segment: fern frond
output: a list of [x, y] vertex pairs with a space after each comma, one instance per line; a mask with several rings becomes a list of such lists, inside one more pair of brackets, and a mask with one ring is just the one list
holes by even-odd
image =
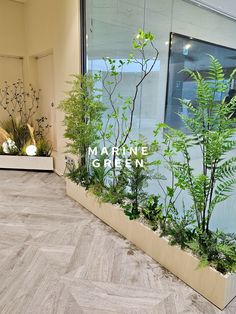
[[234, 179], [230, 179], [223, 182], [217, 185], [216, 189], [215, 190], [215, 195], [218, 196], [228, 196], [228, 192], [229, 193], [233, 191], [233, 185], [235, 185], [236, 183], [236, 178], [232, 178]]
[[225, 84], [225, 78], [223, 68], [219, 61], [214, 57], [211, 55], [209, 55], [210, 59], [210, 63], [208, 75], [208, 79], [212, 81], [213, 87], [214, 92], [224, 92], [227, 90], [228, 86], [229, 85]]
[[219, 165], [216, 171], [216, 173], [215, 175], [218, 180], [222, 182], [223, 181], [226, 179], [233, 178], [231, 177], [235, 176], [236, 170], [236, 157], [233, 157]]

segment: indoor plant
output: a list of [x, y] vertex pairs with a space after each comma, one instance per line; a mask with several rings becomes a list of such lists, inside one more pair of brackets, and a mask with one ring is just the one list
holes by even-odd
[[[38, 117], [39, 103], [39, 92], [29, 85], [29, 90], [25, 91], [23, 81], [19, 80], [11, 85], [6, 82], [4, 86], [0, 89], [0, 108], [7, 113], [7, 118], [5, 121], [1, 121], [0, 158], [0, 168], [19, 168], [28, 169], [53, 170], [53, 164], [51, 156], [51, 144], [47, 137], [47, 132], [50, 127], [46, 117]], [[40, 162], [39, 158], [35, 161], [32, 159], [38, 157], [48, 157]], [[22, 159], [23, 156], [28, 156], [32, 157], [31, 160], [28, 158]], [[41, 165], [36, 166], [38, 161]]]
[[[162, 185], [162, 189], [158, 189], [156, 195], [150, 196], [142, 190], [141, 184], [140, 194], [135, 194], [139, 188], [141, 177], [139, 172], [121, 171], [112, 167], [112, 184], [105, 180], [107, 173], [111, 173], [102, 167], [98, 177], [92, 168], [90, 174], [101, 179], [90, 182], [86, 187], [95, 194], [105, 203], [99, 203], [95, 197], [71, 182], [67, 180], [67, 193], [158, 261], [164, 266], [193, 287], [222, 309], [236, 295], [235, 286], [236, 245], [234, 236], [226, 235], [222, 232], [210, 230], [210, 221], [215, 204], [226, 199], [231, 187], [234, 183], [235, 165], [235, 158], [223, 159], [226, 152], [234, 148], [236, 142], [232, 138], [235, 132], [232, 114], [235, 108], [235, 102], [234, 98], [228, 105], [223, 101], [219, 103], [215, 101], [215, 92], [226, 92], [234, 75], [235, 70], [228, 79], [224, 78], [222, 67], [214, 57], [210, 57], [211, 61], [208, 77], [204, 79], [201, 74], [185, 70], [197, 83], [197, 104], [193, 105], [189, 102], [180, 101], [189, 108], [192, 116], [182, 118], [189, 130], [189, 135], [164, 125], [158, 125], [153, 135], [157, 136], [164, 127], [163, 142], [158, 145], [156, 140], [150, 144], [150, 154], [158, 152], [162, 158], [144, 163], [147, 168], [164, 163], [171, 174], [171, 184]], [[113, 114], [108, 116], [108, 124], [105, 124], [105, 131], [99, 126], [100, 139], [105, 141], [112, 139], [126, 146], [126, 142], [116, 140], [116, 128], [108, 127], [113, 118], [117, 127], [124, 116], [119, 114], [119, 107], [113, 107], [115, 102], [111, 102]], [[192, 204], [180, 214], [175, 203], [180, 193], [185, 190], [189, 192], [192, 198]], [[200, 150], [202, 159], [202, 171], [198, 172], [193, 166], [190, 150], [194, 147]], [[121, 207], [125, 208], [125, 213], [132, 219], [139, 217], [141, 213], [146, 220], [145, 224], [150, 223], [151, 229], [139, 221], [129, 221], [122, 213]], [[81, 183], [73, 167], [68, 173], [75, 183]], [[109, 60], [115, 77], [118, 75], [113, 61]], [[156, 180], [163, 182], [165, 178], [157, 173]], [[144, 174], [144, 179], [148, 180], [148, 174]], [[172, 248], [170, 244], [181, 245]], [[198, 269], [199, 265], [206, 266], [202, 269]], [[154, 37], [148, 37], [151, 43]], [[145, 40], [145, 33], [140, 37]], [[141, 195], [142, 202], [137, 202]], [[108, 203], [118, 204], [118, 207]], [[128, 183], [130, 179], [131, 189]], [[208, 265], [215, 267], [217, 271]], [[157, 230], [155, 233], [151, 228]]]

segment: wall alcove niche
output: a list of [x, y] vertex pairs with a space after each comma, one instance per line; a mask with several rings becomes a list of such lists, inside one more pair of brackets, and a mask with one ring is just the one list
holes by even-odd
[[[26, 87], [30, 83], [37, 89], [41, 88], [43, 94], [41, 100], [45, 103], [40, 105], [45, 109], [43, 113], [48, 114], [51, 109], [51, 103], [54, 103], [52, 114], [50, 121], [53, 125], [51, 129], [52, 133], [53, 150], [52, 155], [54, 159], [54, 171], [60, 175], [64, 174], [65, 164], [65, 143], [62, 124], [63, 117], [62, 113], [57, 110], [57, 104], [63, 99], [67, 86], [66, 81], [70, 79], [71, 73], [78, 73], [80, 69], [80, 61], [78, 57], [80, 53], [79, 39], [80, 5], [78, 0], [67, 1], [41, 0], [43, 1], [33, 0], [28, 1], [20, 0], [0, 0], [0, 33], [1, 37], [0, 56], [6, 56], [17, 60], [22, 65], [21, 74], [15, 73], [11, 80], [3, 70], [0, 75], [0, 80], [8, 80], [9, 83], [18, 79], [23, 79]], [[48, 64], [51, 54], [51, 65]], [[50, 91], [47, 87], [50, 80]], [[48, 73], [49, 69], [52, 73]]]

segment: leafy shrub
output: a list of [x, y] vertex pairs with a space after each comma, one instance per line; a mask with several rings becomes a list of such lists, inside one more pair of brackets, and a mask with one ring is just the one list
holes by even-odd
[[[229, 78], [225, 77], [222, 66], [214, 57], [210, 56], [210, 66], [205, 78], [200, 73], [189, 70], [184, 70], [186, 74], [194, 80], [197, 86], [196, 101], [192, 102], [180, 100], [181, 104], [187, 108], [189, 115], [180, 115], [185, 125], [187, 133], [172, 128], [164, 124], [158, 125], [154, 133], [155, 137], [164, 129], [160, 161], [148, 162], [148, 158], [140, 154], [130, 156], [131, 163], [130, 168], [123, 167], [117, 170], [115, 163], [118, 157], [116, 152], [113, 156], [111, 169], [107, 170], [103, 165], [97, 168], [90, 165], [91, 160], [88, 154], [88, 147], [95, 147], [102, 142], [123, 149], [127, 144], [132, 130], [137, 98], [141, 84], [153, 69], [159, 53], [153, 44], [153, 35], [140, 30], [133, 42], [135, 53], [141, 53], [142, 61], [137, 60], [137, 55], [131, 54], [127, 61], [105, 58], [107, 71], [103, 76], [99, 75], [93, 77], [88, 74], [84, 76], [75, 76], [71, 89], [66, 100], [61, 103], [60, 108], [66, 113], [65, 122], [66, 129], [65, 137], [70, 140], [68, 147], [69, 151], [79, 157], [78, 166], [72, 165], [67, 176], [72, 180], [91, 190], [103, 201], [121, 205], [124, 209], [125, 214], [131, 219], [136, 219], [142, 215], [149, 223], [153, 230], [159, 230], [162, 236], [168, 236], [171, 244], [178, 244], [184, 249], [189, 249], [201, 259], [201, 265], [210, 264], [223, 273], [236, 271], [236, 240], [234, 235], [227, 235], [222, 232], [210, 230], [210, 223], [213, 212], [217, 204], [227, 199], [236, 181], [236, 157], [227, 158], [226, 154], [236, 146], [236, 142], [233, 138], [236, 121], [233, 117], [236, 109], [236, 97], [227, 103], [225, 101], [219, 102], [215, 100], [216, 93], [224, 94], [228, 91], [236, 70], [232, 72]], [[140, 64], [142, 69], [142, 75], [135, 88], [135, 96], [126, 98], [119, 94], [118, 88], [122, 78], [122, 68], [132, 62]], [[150, 166], [161, 164], [170, 172], [170, 183], [161, 173], [156, 175], [158, 189], [156, 195], [148, 195], [145, 189], [150, 178]], [[176, 202], [182, 191], [188, 192], [192, 200], [192, 204], [180, 214], [177, 209]], [[193, 149], [201, 151], [201, 170], [197, 172], [192, 165], [192, 157], [191, 153]], [[106, 106], [101, 102], [101, 92], [94, 87], [97, 80], [101, 80], [104, 92], [108, 100]], [[155, 52], [154, 60], [145, 58], [144, 50], [147, 46], [152, 47]], [[106, 113], [107, 121], [103, 126], [102, 117], [105, 111], [105, 107], [109, 108]], [[145, 167], [137, 165], [136, 160], [144, 159]], [[156, 140], [149, 146], [156, 146]], [[148, 61], [152, 60], [149, 68]], [[140, 141], [135, 144], [142, 145]], [[104, 157], [100, 156], [101, 162]]]
[[220, 272], [224, 274], [228, 272], [236, 272], [236, 236], [233, 234], [226, 234], [217, 230], [216, 232], [212, 232], [210, 237], [208, 237], [204, 234], [198, 234], [198, 238], [191, 241], [186, 245], [198, 256], [200, 256], [201, 260], [200, 266], [205, 266], [209, 265], [213, 266]]
[[[147, 166], [147, 156], [142, 155], [140, 151], [136, 154], [132, 154], [129, 159], [130, 159], [130, 168], [123, 167], [124, 175], [127, 179], [127, 194], [126, 192], [127, 202], [123, 206], [125, 214], [131, 219], [135, 219], [139, 217], [142, 204], [145, 200], [147, 196], [147, 194], [144, 189], [147, 187], [150, 176], [149, 170]], [[140, 141], [137, 145], [142, 145]], [[139, 164], [143, 161], [143, 165]]]
[[[184, 211], [182, 218], [174, 206], [170, 212], [170, 217], [164, 225], [162, 219], [159, 219], [159, 226], [163, 234], [169, 236], [172, 244], [178, 244], [183, 248], [189, 248], [202, 259], [201, 265], [210, 264], [223, 273], [230, 271], [235, 271], [236, 249], [235, 237], [230, 237], [222, 232], [214, 232], [209, 229], [211, 218], [216, 205], [229, 197], [236, 181], [235, 177], [236, 171], [236, 157], [227, 158], [226, 154], [236, 146], [236, 142], [233, 138], [236, 120], [232, 117], [236, 109], [236, 97], [228, 103], [215, 101], [215, 93], [227, 93], [236, 70], [232, 72], [229, 78], [225, 78], [222, 66], [214, 57], [210, 56], [210, 65], [208, 73], [204, 79], [200, 73], [188, 70], [184, 70], [197, 84], [197, 99], [194, 105], [188, 101], [180, 100], [183, 106], [187, 107], [189, 116], [180, 115], [189, 133], [187, 134], [163, 124], [158, 126], [154, 134], [157, 135], [161, 128], [166, 128], [163, 143], [164, 147], [163, 158], [170, 170], [172, 178], [172, 184], [165, 193], [163, 187], [164, 195], [169, 195], [170, 199], [175, 199], [177, 188], [188, 191], [192, 199], [192, 207]], [[197, 172], [192, 165], [192, 157], [191, 152], [193, 148], [201, 150], [201, 171]], [[177, 214], [172, 216], [173, 212]]]
[[52, 147], [51, 143], [45, 138], [43, 138], [39, 139], [36, 143], [37, 149], [37, 156], [41, 156], [48, 157], [51, 155]]
[[30, 139], [30, 136], [29, 131], [27, 125], [22, 124], [22, 122], [17, 117], [13, 117], [12, 115], [12, 117], [5, 121], [1, 122], [1, 125], [4, 130], [9, 133], [10, 137], [15, 143], [18, 149], [18, 153], [22, 153], [21, 152], [23, 148]]
[[[190, 135], [187, 135], [180, 131], [170, 128], [166, 136], [171, 143], [173, 150], [182, 155], [183, 161], [175, 162], [171, 163], [175, 170], [175, 175], [180, 185], [189, 192], [192, 198], [194, 208], [198, 227], [203, 233], [207, 233], [210, 237], [210, 222], [215, 206], [229, 197], [229, 192], [231, 192], [236, 181], [235, 177], [236, 171], [236, 157], [227, 158], [226, 153], [230, 151], [236, 146], [236, 141], [231, 137], [235, 134], [234, 119], [231, 117], [236, 109], [236, 101], [233, 100], [229, 103], [215, 101], [215, 93], [225, 93], [230, 87], [231, 82], [236, 71], [233, 71], [227, 80], [224, 75], [223, 69], [218, 60], [210, 55], [210, 68], [205, 79], [199, 72], [195, 72], [188, 70], [184, 70], [191, 78], [195, 80], [197, 87], [197, 103], [193, 105], [190, 101], [181, 100], [181, 103], [190, 111], [190, 116], [180, 115]], [[194, 169], [191, 164], [191, 154], [190, 152], [192, 148], [200, 148], [201, 154], [201, 167], [202, 171], [196, 174]]]
[[163, 205], [160, 201], [160, 196], [158, 195], [149, 195], [147, 199], [144, 201], [143, 206], [142, 213], [145, 219], [147, 219], [150, 223], [152, 227], [153, 230], [156, 230], [163, 220]]
[[196, 231], [194, 225], [195, 227], [195, 223], [194, 214], [192, 211], [188, 211], [184, 210], [182, 215], [180, 216], [176, 213], [169, 221], [164, 234], [169, 236], [170, 238], [170, 244], [173, 245], [178, 244], [183, 249], [187, 247], [190, 240], [191, 241], [196, 238], [195, 237]]
[[87, 167], [83, 165], [76, 166], [74, 162], [72, 163], [66, 163], [67, 172], [66, 173], [66, 177], [70, 179], [72, 181], [77, 184], [79, 184], [87, 189], [90, 187], [91, 183], [91, 178], [88, 174]]
[[[102, 119], [101, 121], [102, 114], [105, 108], [102, 102], [100, 101], [101, 95], [100, 91], [95, 86], [98, 77], [87, 74], [85, 75], [74, 75], [74, 80], [68, 83], [72, 85], [71, 89], [67, 94], [67, 98], [59, 104], [59, 108], [64, 111], [65, 115], [64, 123], [66, 128], [64, 136], [70, 141], [67, 144], [68, 151], [78, 157], [78, 168], [76, 172], [78, 176], [77, 181], [81, 183], [84, 186], [88, 187], [90, 183], [90, 175], [91, 177], [88, 152], [89, 147], [93, 148], [98, 144], [101, 139], [100, 130], [101, 132]], [[73, 167], [73, 177], [75, 173], [75, 169]]]

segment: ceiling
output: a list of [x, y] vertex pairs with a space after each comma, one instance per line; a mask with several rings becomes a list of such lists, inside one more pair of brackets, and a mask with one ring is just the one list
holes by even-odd
[[236, 20], [236, 1], [234, 0], [223, 0], [225, 1], [219, 0], [184, 0], [190, 2], [196, 5], [205, 7], [211, 10], [217, 11], [219, 13], [227, 16]]

